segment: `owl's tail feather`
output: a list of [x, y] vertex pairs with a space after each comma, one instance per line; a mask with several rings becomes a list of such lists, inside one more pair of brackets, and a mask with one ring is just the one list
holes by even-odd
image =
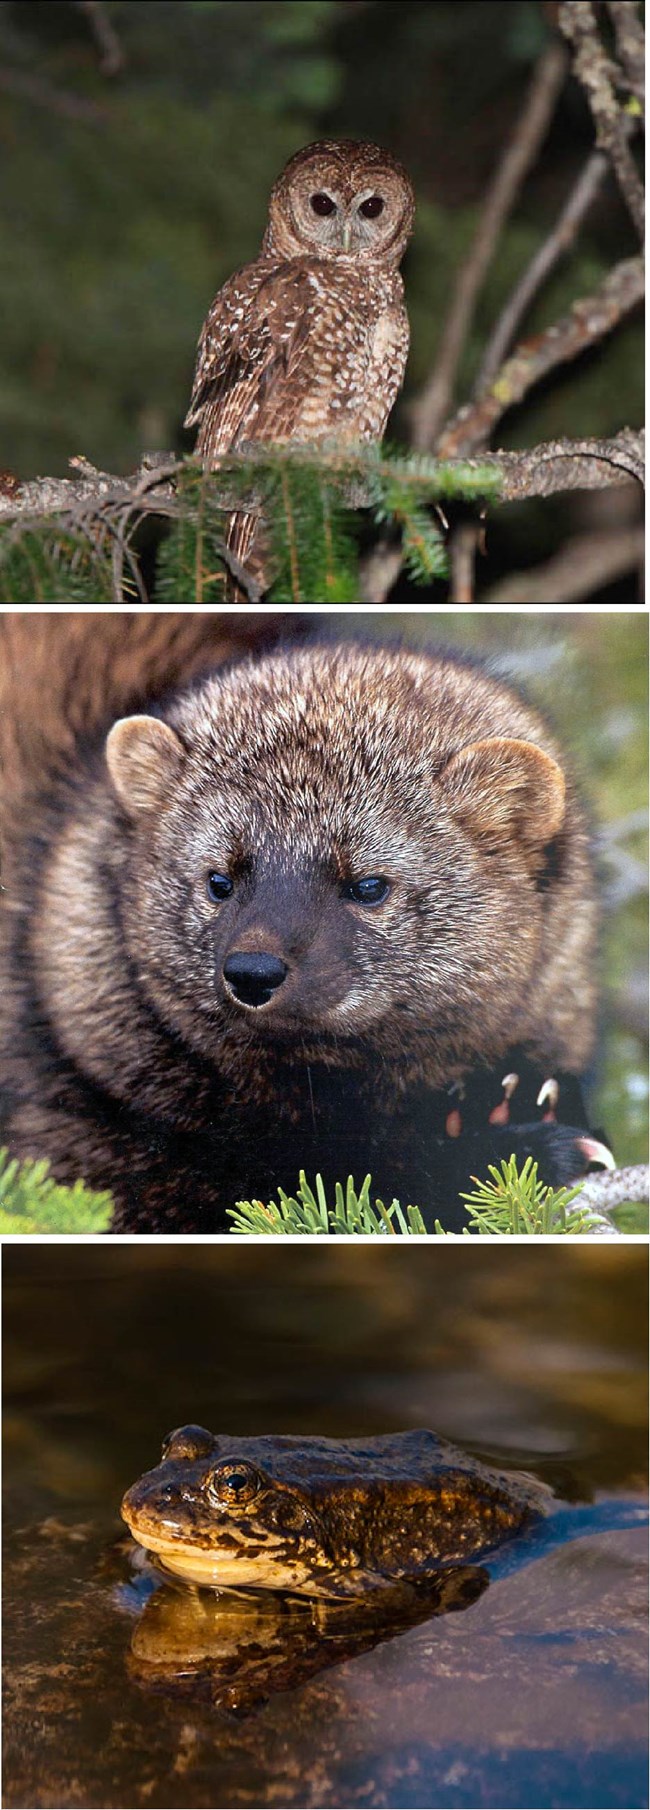
[[260, 601], [268, 582], [262, 553], [259, 514], [239, 511], [229, 516], [226, 524], [225, 543], [229, 552], [245, 570], [253, 588], [252, 592], [245, 587], [230, 568], [226, 568], [224, 601], [249, 603]]

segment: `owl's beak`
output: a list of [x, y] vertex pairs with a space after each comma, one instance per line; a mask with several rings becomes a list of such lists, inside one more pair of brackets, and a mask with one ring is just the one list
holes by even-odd
[[352, 222], [347, 218], [343, 223], [343, 243], [342, 248], [345, 253], [349, 252], [350, 246]]

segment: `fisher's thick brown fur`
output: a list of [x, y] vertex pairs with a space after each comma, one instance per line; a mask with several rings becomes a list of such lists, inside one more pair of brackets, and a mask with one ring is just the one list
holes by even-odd
[[[465, 1179], [461, 1154], [436, 1134], [427, 1150], [428, 1101], [460, 1099], [475, 1071], [502, 1074], [511, 1051], [541, 1077], [583, 1070], [592, 1046], [594, 909], [586, 828], [562, 755], [544, 721], [505, 684], [457, 655], [330, 644], [258, 651], [279, 625], [265, 616], [5, 616], [0, 623], [0, 727], [4, 768], [4, 1000], [0, 1010], [0, 1074], [6, 1103], [3, 1136], [17, 1156], [47, 1156], [58, 1178], [112, 1188], [118, 1206], [114, 1230], [211, 1230], [225, 1227], [225, 1209], [239, 1198], [295, 1186], [300, 1166], [340, 1176], [372, 1168], [377, 1189], [428, 1187], [437, 1210]], [[270, 985], [228, 976], [244, 959], [277, 970]], [[353, 890], [360, 879], [380, 876], [387, 895], [367, 904]], [[212, 675], [169, 698], [164, 693], [208, 668]], [[215, 873], [225, 896], [209, 896]]]

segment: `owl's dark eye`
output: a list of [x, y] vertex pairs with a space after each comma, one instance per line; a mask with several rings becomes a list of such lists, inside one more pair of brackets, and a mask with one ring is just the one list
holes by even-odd
[[326, 194], [321, 192], [316, 194], [311, 197], [310, 204], [313, 212], [317, 215], [323, 217], [333, 214], [336, 210], [336, 203]]
[[384, 199], [380, 196], [376, 195], [368, 198], [361, 204], [358, 211], [364, 217], [370, 219], [375, 219], [381, 214], [384, 208]]
[[351, 882], [345, 886], [343, 896], [358, 904], [366, 906], [374, 906], [382, 903], [388, 895], [390, 888], [388, 880], [383, 876], [368, 876], [355, 882]]
[[206, 885], [208, 896], [213, 902], [219, 902], [230, 896], [233, 891], [233, 883], [229, 876], [212, 870], [207, 876]]

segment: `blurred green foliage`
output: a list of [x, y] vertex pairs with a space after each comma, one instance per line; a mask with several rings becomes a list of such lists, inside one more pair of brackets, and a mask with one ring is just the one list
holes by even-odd
[[108, 1230], [113, 1213], [113, 1204], [109, 1192], [92, 1192], [79, 1180], [71, 1187], [61, 1186], [52, 1178], [47, 1161], [28, 1161], [20, 1166], [3, 1147], [0, 1151], [0, 1234], [27, 1235], [101, 1233]]
[[[408, 401], [430, 367], [458, 261], [469, 243], [488, 172], [497, 159], [545, 33], [542, 11], [532, 0], [223, 0], [105, 0], [104, 10], [123, 48], [123, 69], [106, 77], [87, 15], [69, 0], [4, 0], [0, 5], [0, 51], [6, 71], [0, 98], [0, 131], [7, 173], [0, 189], [0, 251], [6, 307], [0, 359], [0, 420], [5, 462], [20, 475], [65, 473], [68, 457], [81, 451], [104, 470], [128, 471], [148, 449], [190, 450], [182, 431], [199, 328], [215, 290], [260, 245], [270, 185], [290, 153], [312, 138], [341, 135], [378, 138], [402, 156], [415, 178], [419, 200], [418, 224], [405, 272], [414, 339], [404, 399], [391, 431], [403, 439]], [[500, 438], [522, 444], [555, 433], [606, 433], [639, 416], [640, 327], [630, 323], [509, 419]], [[460, 378], [464, 395], [494, 315], [557, 211], [591, 142], [591, 126], [574, 92], [559, 110], [540, 164], [508, 226], [467, 347]], [[625, 216], [612, 188], [584, 230], [576, 253], [554, 277], [530, 317], [531, 330], [552, 319], [596, 282], [613, 257], [631, 248]]]

